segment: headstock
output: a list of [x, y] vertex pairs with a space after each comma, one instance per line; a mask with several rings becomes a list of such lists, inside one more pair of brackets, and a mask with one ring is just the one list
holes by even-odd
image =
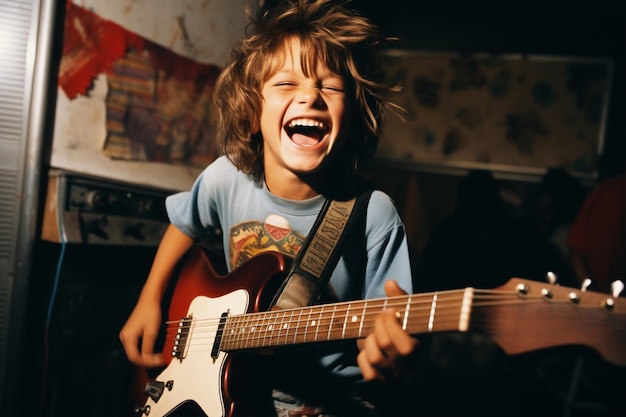
[[616, 288], [617, 295], [588, 291], [585, 285], [580, 289], [559, 286], [554, 283], [546, 283], [518, 278], [513, 278], [504, 285], [486, 293], [484, 300], [474, 298], [472, 328], [488, 335], [509, 354], [519, 353], [560, 345], [583, 345], [593, 348], [608, 361], [620, 365], [626, 366], [626, 298], [619, 297], [619, 284]]

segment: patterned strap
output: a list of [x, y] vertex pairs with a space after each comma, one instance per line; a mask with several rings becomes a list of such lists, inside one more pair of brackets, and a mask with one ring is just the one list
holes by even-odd
[[363, 218], [371, 192], [370, 190], [348, 201], [327, 200], [321, 210], [304, 245], [293, 262], [286, 278], [274, 299], [273, 304], [282, 309], [301, 307], [311, 304], [317, 300], [324, 285], [328, 282], [341, 254], [340, 249], [352, 224], [359, 221]]

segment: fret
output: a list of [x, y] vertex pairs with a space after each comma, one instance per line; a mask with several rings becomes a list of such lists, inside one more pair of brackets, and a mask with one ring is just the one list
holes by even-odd
[[249, 346], [250, 336], [253, 331], [253, 321], [252, 317], [247, 316], [249, 317], [244, 317], [244, 325], [242, 328], [242, 344], [243, 348], [249, 348]]
[[225, 330], [225, 335], [223, 339], [223, 343], [224, 349], [227, 349], [232, 348], [232, 344], [234, 328], [234, 322], [233, 317], [229, 316], [227, 324]]
[[300, 342], [303, 343], [306, 339], [306, 335], [308, 331], [309, 321], [302, 317], [305, 317], [307, 312], [308, 312], [310, 316], [310, 308], [306, 308], [308, 309], [303, 309], [300, 314], [298, 321], [300, 331], [298, 333]]
[[248, 330], [246, 333], [246, 348], [254, 348], [254, 341], [259, 328], [259, 314], [251, 314], [248, 323]]
[[265, 327], [265, 341], [264, 346], [274, 346], [277, 344], [275, 340], [276, 328], [277, 328], [276, 323], [278, 313], [273, 311], [268, 313], [267, 323]]
[[270, 331], [271, 335], [271, 346], [275, 346], [279, 345], [279, 340], [281, 328], [280, 321], [281, 315], [285, 313], [280, 311], [276, 311], [272, 313], [274, 315], [273, 318]]
[[281, 322], [283, 317], [285, 313], [281, 311], [277, 311], [273, 325], [272, 334], [273, 334], [272, 339], [273, 339], [272, 344], [272, 346], [276, 346], [279, 345], [281, 330], [282, 332], [282, 327]]
[[412, 298], [411, 295], [409, 295], [406, 302], [405, 307], [404, 317], [402, 322], [402, 326], [403, 330], [407, 331], [408, 325], [409, 315], [411, 307], [411, 302]]
[[367, 301], [366, 299], [363, 303], [363, 307], [361, 315], [360, 323], [359, 324], [358, 337], [362, 337], [363, 333], [362, 334], [364, 319], [366, 314], [367, 308]]
[[282, 331], [282, 324], [284, 320], [284, 317], [286, 313], [283, 311], [277, 311], [276, 315], [276, 319], [274, 323], [273, 333], [275, 334], [275, 341], [271, 345], [276, 346], [280, 345], [280, 339]]
[[314, 309], [310, 308], [308, 310], [308, 316], [306, 322], [303, 338], [303, 342], [305, 342], [307, 337], [309, 328], [312, 326], [316, 326], [316, 322], [315, 321], [311, 321], [311, 317], [313, 310]]
[[242, 316], [241, 319], [240, 333], [239, 338], [240, 344], [239, 349], [243, 349], [247, 347], [247, 334], [249, 322], [249, 317], [245, 316]]
[[237, 334], [237, 343], [236, 345], [237, 349], [241, 349], [245, 346], [243, 344], [244, 342], [243, 337], [245, 334], [245, 326], [244, 317], [242, 316], [237, 316], [237, 320], [238, 324], [237, 331], [236, 336]]
[[[387, 308], [388, 299], [386, 298], [385, 297], [383, 304], [383, 305], [380, 311], [385, 311]], [[375, 319], [373, 319], [369, 321], [371, 321], [370, 328], [373, 329], [375, 324]]]
[[428, 332], [432, 332], [433, 331], [436, 309], [438, 297], [438, 293], [436, 292], [435, 292], [432, 297], [431, 306], [428, 321]]
[[[285, 312], [282, 317], [281, 322], [281, 331], [284, 335], [285, 341], [288, 335], [289, 327], [289, 321], [287, 317], [288, 312]], [[278, 342], [280, 344], [284, 344], [286, 343], [284, 342], [279, 339]]]
[[302, 309], [299, 310], [298, 318], [296, 322], [294, 322], [294, 327], [293, 344], [298, 343], [298, 338], [301, 334], [300, 330], [302, 327]]
[[290, 316], [288, 320], [287, 321], [287, 325], [285, 331], [285, 344], [288, 344], [288, 340], [289, 332], [293, 330], [293, 323], [294, 313], [293, 309], [290, 313]]
[[367, 314], [364, 320], [363, 329], [361, 335], [366, 334], [373, 331], [375, 322], [375, 316], [381, 312], [387, 309], [388, 299], [380, 300], [382, 299], [372, 299], [368, 301]]
[[232, 345], [235, 349], [239, 349], [241, 346], [241, 338], [242, 316], [236, 315], [238, 316], [234, 316], [234, 325], [235, 323], [233, 334], [233, 345]]
[[264, 331], [266, 327], [267, 319], [269, 315], [269, 313], [265, 313], [267, 314], [263, 314], [259, 315], [259, 326], [256, 335], [257, 335], [256, 342], [256, 346], [257, 348], [263, 346], [265, 341], [264, 338]]
[[328, 329], [327, 340], [332, 340], [331, 337], [332, 328], [334, 320], [336, 309], [336, 303], [333, 307], [333, 309], [330, 320], [328, 325]]
[[271, 340], [271, 338], [268, 338], [268, 329], [270, 325], [272, 316], [272, 312], [266, 312], [263, 316], [261, 328], [259, 330], [258, 347], [263, 347], [268, 346], [268, 344]]
[[356, 307], [352, 308], [351, 312], [348, 318], [348, 321], [344, 338], [355, 338], [359, 337], [362, 319], [362, 315], [360, 316], [358, 308], [358, 302]]
[[346, 313], [343, 320], [342, 330], [341, 337], [343, 339], [345, 339], [345, 335], [348, 321], [349, 318], [350, 304], [347, 305]]
[[233, 316], [235, 317], [231, 317], [232, 327], [229, 335], [230, 343], [230, 347], [233, 348], [237, 348], [238, 335], [239, 331], [239, 324], [240, 318], [237, 316]]
[[467, 331], [469, 326], [469, 321], [471, 309], [473, 298], [473, 288], [469, 287], [465, 289], [463, 294], [462, 303], [460, 314], [459, 323], [459, 331]]
[[253, 347], [252, 343], [253, 345], [254, 338], [257, 332], [258, 324], [258, 318], [259, 316], [255, 314], [250, 316], [249, 324], [247, 333], [246, 342], [246, 347], [248, 348]]
[[241, 322], [239, 340], [240, 340], [239, 349], [243, 349], [247, 347], [247, 341], [249, 325], [249, 318], [246, 316], [241, 316]]
[[282, 343], [281, 337], [284, 332], [284, 328], [287, 324], [285, 322], [285, 318], [287, 313], [285, 311], [281, 311], [279, 315], [278, 320], [275, 326], [277, 331], [276, 338], [275, 346], [281, 345]]
[[276, 344], [274, 345], [280, 345], [281, 343], [281, 336], [287, 325], [285, 322], [285, 317], [287, 313], [283, 310], [280, 314], [280, 322], [276, 324], [278, 324], [278, 330]]
[[323, 340], [321, 341], [329, 340], [328, 334], [330, 330], [332, 323], [332, 314], [334, 313], [327, 311], [330, 309], [334, 309], [336, 306], [323, 306], [321, 311], [324, 312], [320, 316], [318, 327], [317, 336], [317, 340]]
[[320, 328], [322, 324], [322, 320], [324, 307], [322, 306], [320, 307], [319, 308], [319, 316], [317, 320], [317, 324], [315, 330], [315, 334], [314, 341], [317, 341], [318, 339], [318, 333]]
[[342, 335], [342, 339], [349, 338], [354, 338], [358, 336], [359, 320], [358, 315], [354, 313], [355, 309], [352, 304], [348, 304], [344, 322], [344, 327]]
[[271, 337], [268, 337], [268, 331], [270, 327], [270, 324], [272, 316], [272, 312], [268, 312], [263, 314], [261, 327], [260, 326], [258, 337], [258, 347], [262, 347], [267, 346], [270, 341], [271, 343]]

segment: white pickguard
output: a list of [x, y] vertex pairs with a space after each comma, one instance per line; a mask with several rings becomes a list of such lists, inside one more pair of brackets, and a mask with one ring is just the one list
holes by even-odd
[[197, 403], [208, 417], [225, 417], [225, 410], [222, 394], [222, 368], [228, 354], [219, 350], [219, 355], [215, 360], [210, 356], [217, 330], [217, 325], [196, 327], [196, 323], [206, 320], [218, 321], [223, 312], [229, 311], [229, 315], [244, 314], [247, 310], [249, 299], [248, 291], [238, 290], [217, 298], [212, 298], [201, 296], [194, 298], [187, 313], [193, 316], [193, 320], [187, 341], [188, 347], [186, 357], [181, 360], [174, 358], [155, 380], [163, 382], [173, 381], [172, 390], [165, 389], [157, 403], [148, 397], [145, 407], [150, 407], [149, 417], [161, 417], [166, 415], [183, 403], [191, 400]]

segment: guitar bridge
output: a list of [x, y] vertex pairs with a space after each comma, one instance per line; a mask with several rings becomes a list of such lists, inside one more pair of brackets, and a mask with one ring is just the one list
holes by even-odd
[[176, 336], [173, 345], [172, 349], [171, 356], [180, 360], [183, 360], [186, 356], [188, 345], [188, 341], [191, 328], [193, 320], [193, 315], [188, 315], [180, 320], [178, 326]]

